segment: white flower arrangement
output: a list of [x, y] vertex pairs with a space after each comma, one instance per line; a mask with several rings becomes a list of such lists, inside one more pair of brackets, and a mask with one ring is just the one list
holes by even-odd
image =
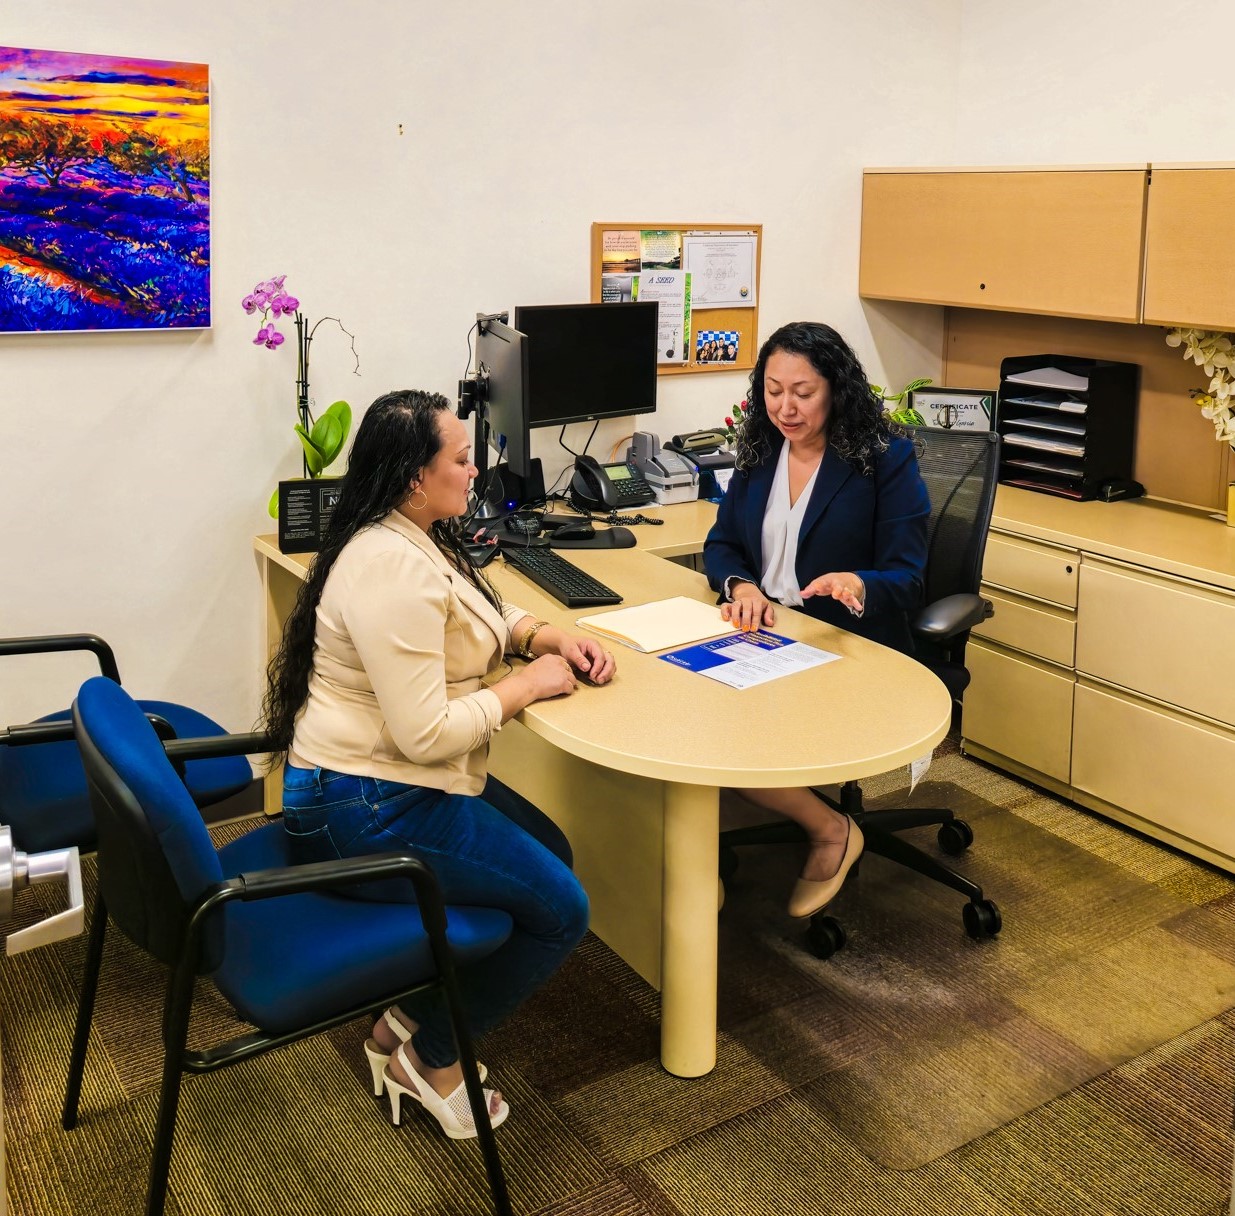
[[1230, 335], [1224, 332], [1184, 328], [1174, 328], [1169, 331], [1165, 339], [1167, 345], [1173, 348], [1184, 347], [1184, 357], [1193, 361], [1211, 378], [1207, 389], [1189, 390], [1193, 400], [1200, 408], [1203, 415], [1213, 423], [1216, 438], [1235, 447], [1235, 346]]

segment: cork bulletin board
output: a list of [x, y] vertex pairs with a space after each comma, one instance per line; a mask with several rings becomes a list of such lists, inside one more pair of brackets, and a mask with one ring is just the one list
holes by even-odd
[[759, 289], [762, 224], [682, 224], [614, 222], [591, 224], [591, 301], [596, 302], [659, 298], [662, 325], [658, 353], [658, 374], [751, 370], [757, 353]]

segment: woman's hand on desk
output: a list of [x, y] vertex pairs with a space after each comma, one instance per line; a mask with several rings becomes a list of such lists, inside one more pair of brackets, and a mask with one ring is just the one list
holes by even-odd
[[829, 596], [845, 605], [854, 615], [861, 615], [864, 608], [865, 587], [861, 578], [852, 572], [833, 572], [821, 576], [813, 580], [800, 591], [804, 601], [815, 596]]
[[599, 640], [588, 637], [578, 637], [563, 634], [559, 652], [576, 671], [581, 673], [588, 683], [599, 685], [609, 682], [615, 673], [616, 665], [614, 656], [603, 648]]
[[[591, 637], [571, 635], [553, 626], [543, 625], [534, 635], [531, 648], [535, 655], [557, 655], [565, 659], [573, 671], [583, 674], [590, 684], [603, 684], [609, 682], [615, 673], [616, 666], [614, 656], [605, 649], [599, 640]], [[516, 632], [521, 636], [525, 626], [522, 620], [516, 627]]]
[[772, 626], [775, 622], [775, 609], [756, 584], [742, 581], [733, 583], [730, 590], [732, 601], [721, 606], [721, 618], [731, 622], [744, 631], [753, 632], [764, 626]]

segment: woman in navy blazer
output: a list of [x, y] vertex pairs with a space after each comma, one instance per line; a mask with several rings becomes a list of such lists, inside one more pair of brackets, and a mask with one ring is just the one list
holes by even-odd
[[[921, 603], [930, 503], [911, 442], [890, 423], [854, 352], [834, 329], [818, 323], [797, 322], [778, 329], [761, 348], [751, 379], [748, 414], [737, 441], [737, 468], [703, 549], [709, 584], [723, 595], [722, 616], [748, 630], [775, 624], [776, 603], [795, 607], [819, 619], [906, 652], [912, 648], [907, 616]], [[806, 788], [740, 791], [748, 800], [791, 817], [803, 825], [813, 846], [789, 904], [792, 915], [811, 916], [833, 899], [863, 847], [858, 824], [835, 811]]]

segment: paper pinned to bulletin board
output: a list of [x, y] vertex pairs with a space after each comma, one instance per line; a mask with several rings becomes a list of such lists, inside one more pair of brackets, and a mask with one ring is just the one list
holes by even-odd
[[762, 226], [733, 224], [596, 223], [592, 225], [591, 300], [617, 303], [655, 298], [659, 304], [658, 371], [668, 373], [737, 370], [753, 368], [758, 336], [758, 287]]

